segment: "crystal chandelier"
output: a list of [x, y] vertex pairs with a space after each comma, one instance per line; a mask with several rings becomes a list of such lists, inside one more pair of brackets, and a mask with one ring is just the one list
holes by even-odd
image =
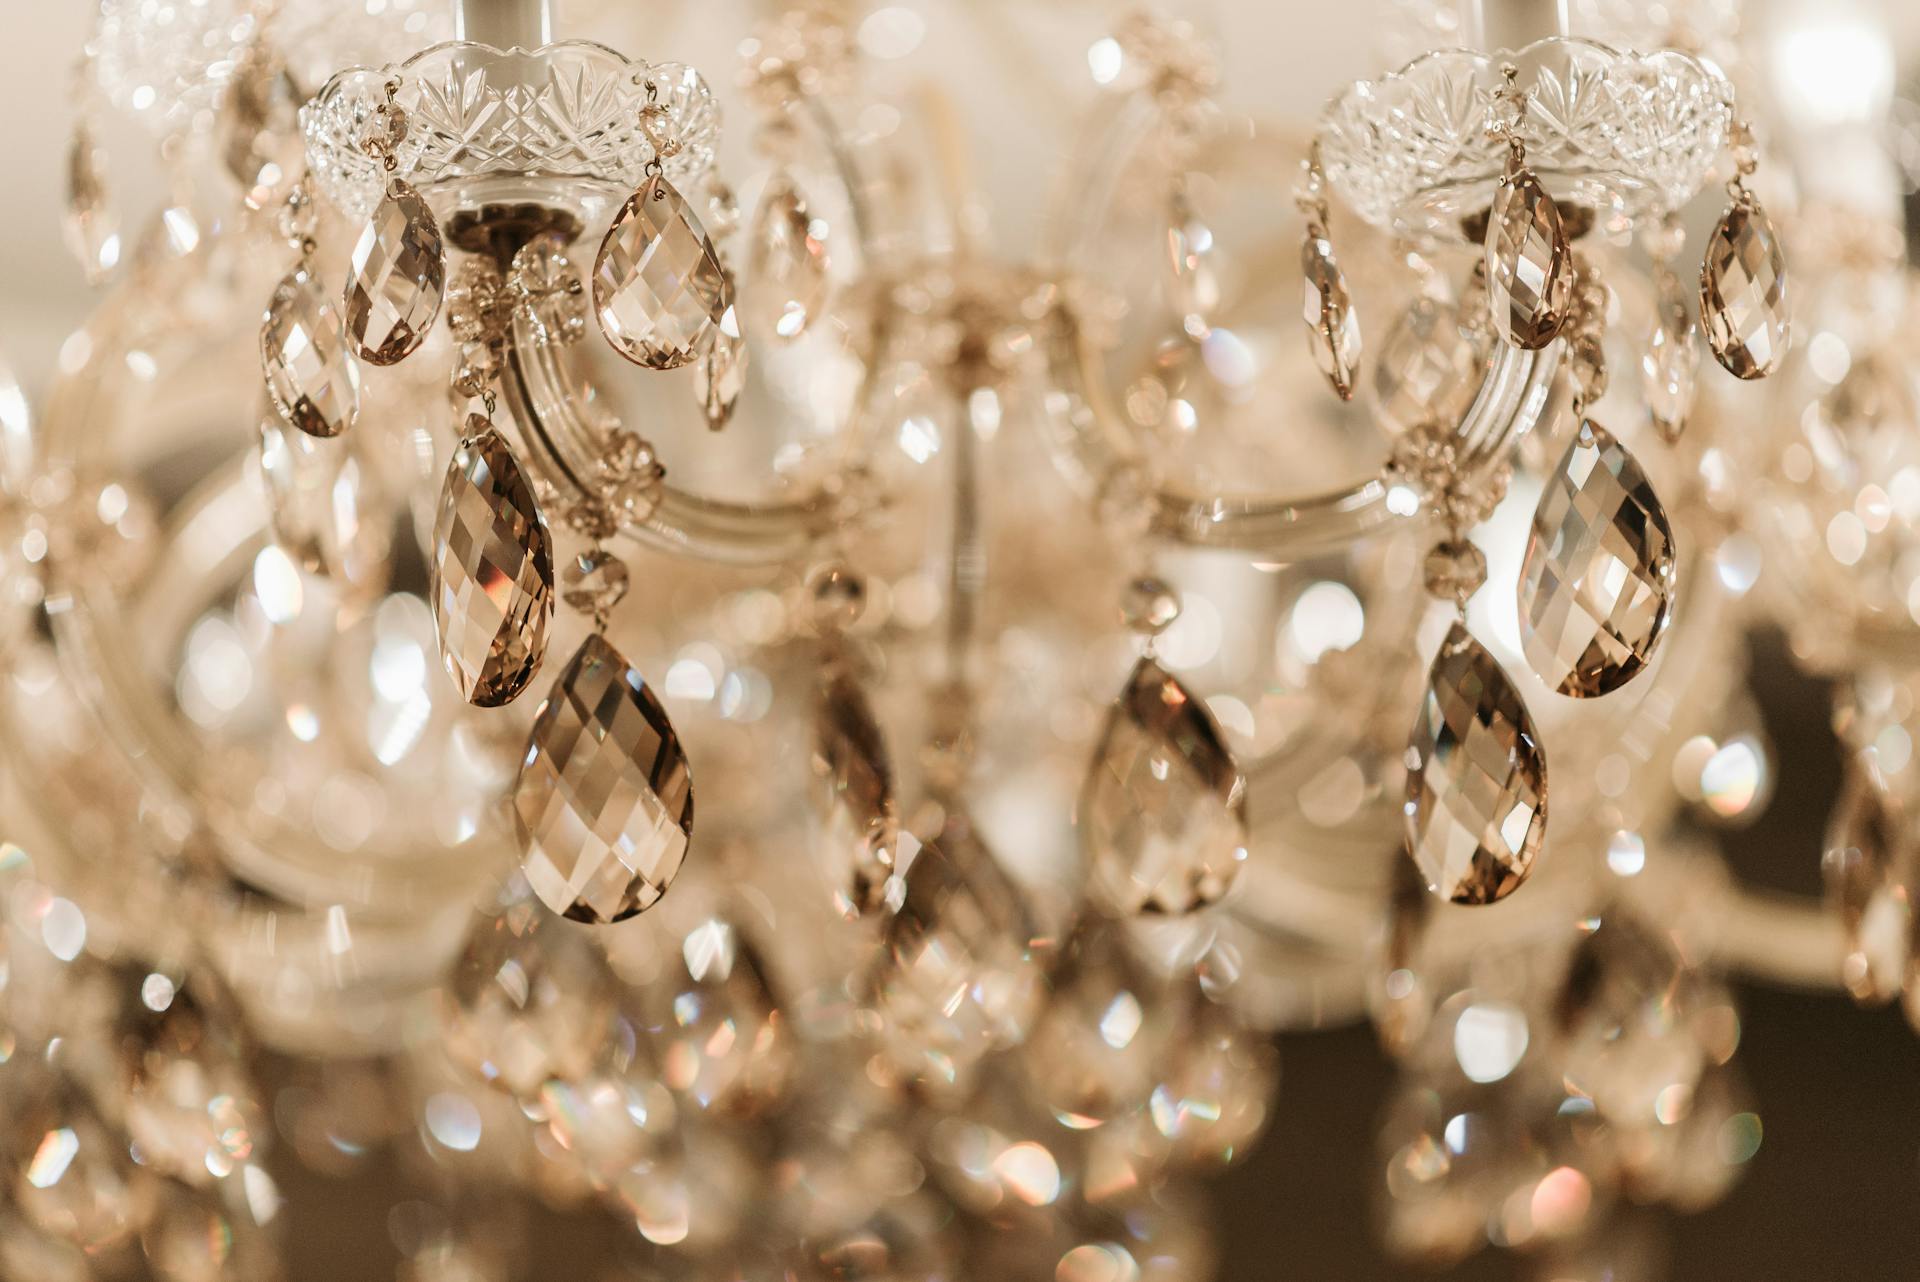
[[[1814, 127], [1774, 109], [1806, 86], [1762, 59], [1734, 4], [1568, 5], [1554, 31], [1491, 30], [1480, 5], [1394, 0], [1392, 70], [1340, 87], [1312, 122], [1246, 114], [1215, 42], [1177, 15], [1117, 12], [1077, 32], [1093, 102], [1029, 251], [986, 222], [963, 111], [889, 73], [936, 55], [924, 6], [797, 0], [753, 21], [647, 25], [592, 3], [102, 0], [80, 73], [66, 238], [103, 297], [59, 354], [34, 415], [2, 398], [12, 843], [0, 848], [0, 1278], [271, 1278], [294, 1272], [303, 1174], [391, 1171], [409, 1187], [384, 1227], [409, 1279], [528, 1276], [529, 1217], [557, 1217], [624, 1277], [1210, 1279], [1218, 1268], [1201, 1182], [1257, 1145], [1275, 1106], [1274, 1033], [1370, 1019], [1399, 1076], [1378, 1122], [1377, 1232], [1395, 1254], [1446, 1263], [1493, 1243], [1562, 1278], [1616, 1266], [1629, 1204], [1696, 1210], [1720, 1199], [1760, 1144], [1728, 976], [1842, 985], [1865, 1003], [1911, 997], [1916, 619], [1902, 225], [1839, 160], [1886, 175], [1884, 100]], [[1743, 886], [1710, 838], [1765, 811], [1772, 765], [1745, 673], [1745, 630], [1772, 622], [1833, 686], [1849, 764], [1824, 858], [1826, 905]]]

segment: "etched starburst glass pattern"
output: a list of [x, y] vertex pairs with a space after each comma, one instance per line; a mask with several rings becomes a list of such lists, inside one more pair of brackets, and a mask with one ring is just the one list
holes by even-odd
[[399, 182], [369, 217], [353, 250], [345, 304], [345, 329], [360, 358], [376, 365], [393, 365], [418, 348], [432, 327], [444, 295], [445, 273], [442, 237], [433, 213], [415, 189]]
[[1224, 896], [1248, 855], [1244, 804], [1245, 782], [1211, 714], [1187, 688], [1149, 656], [1138, 661], [1109, 717], [1081, 793], [1077, 813], [1093, 894], [1115, 915], [1188, 913]]
[[1743, 380], [1765, 377], [1777, 366], [1789, 346], [1791, 335], [1787, 264], [1781, 244], [1771, 222], [1757, 202], [1732, 203], [1707, 240], [1701, 276], [1701, 320], [1714, 355], [1724, 368]]
[[1836, 909], [1844, 932], [1845, 951], [1841, 961], [1841, 979], [1856, 1001], [1881, 1004], [1901, 993], [1913, 945], [1913, 907], [1910, 896], [1913, 849], [1901, 808], [1872, 769], [1856, 759], [1851, 766], [1828, 830], [1821, 867], [1828, 897]]
[[1527, 350], [1542, 349], [1558, 335], [1567, 317], [1572, 289], [1571, 250], [1558, 208], [1532, 171], [1523, 168], [1508, 175], [1494, 194], [1485, 246], [1488, 309], [1495, 330], [1514, 346]]
[[891, 765], [877, 720], [862, 688], [850, 674], [835, 669], [821, 682], [815, 710], [813, 764], [822, 823], [820, 842], [823, 863], [841, 909], [851, 915], [879, 908], [893, 870], [898, 831]]
[[686, 857], [693, 823], [693, 798], [689, 766], [666, 712], [645, 679], [596, 632], [586, 639], [537, 712], [512, 801], [528, 883], [551, 910], [577, 921], [609, 924], [632, 917], [660, 900]]
[[1608, 694], [1645, 669], [1670, 621], [1676, 586], [1676, 558], [1669, 519], [1637, 461], [1607, 430], [1586, 420], [1545, 485], [1533, 518], [1519, 582], [1519, 607], [1523, 652], [1538, 675], [1561, 694], [1584, 698]]
[[272, 403], [289, 424], [314, 437], [335, 437], [353, 425], [360, 407], [359, 368], [348, 356], [341, 316], [310, 271], [301, 266], [281, 280], [271, 299], [261, 333], [261, 355], [265, 383]]
[[1326, 236], [1308, 235], [1302, 244], [1302, 266], [1304, 282], [1303, 314], [1311, 352], [1318, 366], [1342, 401], [1351, 399], [1361, 351], [1361, 333], [1344, 274], [1335, 259], [1331, 242]]
[[814, 216], [794, 179], [783, 170], [769, 182], [755, 213], [750, 235], [749, 284], [742, 299], [752, 331], [785, 339], [797, 338], [823, 308], [830, 282], [829, 229], [825, 221]]
[[497, 707], [516, 699], [532, 680], [544, 656], [553, 597], [551, 538], [531, 487], [501, 435], [478, 420], [476, 434], [456, 448], [443, 485], [434, 528], [431, 597], [443, 664], [464, 698], [480, 706]]
[[592, 277], [594, 304], [605, 336], [616, 351], [634, 363], [657, 369], [675, 368], [702, 357], [709, 348], [733, 302], [733, 287], [702, 224], [678, 190], [662, 176], [651, 177], [620, 209], [602, 242]]
[[1547, 812], [1547, 772], [1532, 719], [1518, 693], [1491, 654], [1456, 622], [1436, 656], [1406, 753], [1407, 789], [1404, 816], [1407, 851], [1432, 892], [1458, 904], [1487, 904], [1506, 897], [1529, 876], [1543, 838]]
[[1502, 63], [1513, 62], [1530, 105], [1520, 129], [1530, 165], [1561, 198], [1629, 219], [1680, 207], [1700, 189], [1721, 149], [1731, 117], [1731, 89], [1723, 74], [1708, 64], [1678, 52], [1626, 53], [1578, 38], [1550, 38], [1513, 52], [1479, 53], [1452, 49], [1423, 55], [1381, 80], [1356, 82], [1329, 105], [1318, 133], [1323, 165], [1331, 183], [1361, 218], [1401, 235], [1460, 237], [1462, 221], [1486, 208], [1503, 173], [1507, 148], [1485, 132], [1503, 86]]

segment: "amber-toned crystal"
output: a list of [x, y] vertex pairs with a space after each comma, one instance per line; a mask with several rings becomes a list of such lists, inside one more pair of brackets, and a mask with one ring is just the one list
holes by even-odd
[[829, 285], [828, 223], [813, 216], [792, 176], [783, 171], [771, 178], [757, 207], [751, 233], [750, 286], [743, 299], [753, 331], [788, 339], [798, 337], [823, 308]]
[[1763, 209], [1750, 198], [1731, 204], [1707, 240], [1701, 275], [1701, 322], [1716, 358], [1729, 372], [1742, 379], [1762, 378], [1773, 371], [1789, 347], [1791, 334], [1787, 265], [1777, 233]]
[[362, 359], [377, 365], [392, 365], [407, 356], [423, 342], [440, 309], [445, 281], [442, 237], [432, 211], [416, 190], [401, 181], [395, 183], [372, 213], [353, 251], [345, 307], [347, 333]]
[[663, 895], [686, 857], [693, 821], [693, 797], [688, 764], [666, 712], [645, 679], [597, 633], [588, 636], [537, 712], [512, 802], [529, 884], [549, 909], [575, 920], [599, 924], [624, 920], [653, 905]]
[[431, 597], [443, 663], [466, 699], [481, 706], [498, 707], [518, 697], [530, 683], [544, 657], [553, 596], [552, 540], [530, 485], [502, 437], [480, 418], [472, 425], [480, 429], [454, 451], [442, 490], [434, 530]]
[[260, 343], [264, 380], [274, 406], [289, 424], [315, 437], [334, 437], [353, 425], [360, 409], [359, 369], [348, 355], [340, 316], [311, 273], [302, 265], [283, 278], [275, 290], [263, 324]]
[[1485, 249], [1489, 306], [1495, 330], [1514, 346], [1529, 350], [1542, 349], [1557, 337], [1569, 311], [1573, 279], [1570, 245], [1557, 206], [1531, 170], [1522, 168], [1509, 173], [1496, 190], [1489, 219]]
[[795, 1036], [772, 989], [767, 965], [739, 927], [726, 917], [710, 917], [695, 924], [679, 942], [678, 957], [669, 963], [670, 973], [648, 984], [640, 996], [660, 1082], [698, 1109], [737, 1116], [757, 1114], [783, 1096], [795, 1065]]
[[1022, 1057], [1033, 1094], [1069, 1129], [1090, 1130], [1136, 1110], [1148, 1101], [1173, 1038], [1182, 1032], [1166, 983], [1147, 972], [1129, 947], [1121, 924], [1095, 912], [1084, 915], [1064, 949], [1052, 981], [1052, 994], [1031, 1033]]
[[1584, 423], [1544, 487], [1534, 516], [1519, 582], [1519, 613], [1524, 654], [1540, 677], [1561, 694], [1582, 698], [1608, 694], [1646, 668], [1671, 618], [1676, 576], [1673, 537], [1667, 515], [1634, 457], [1602, 427], [1589, 420]]
[[1829, 899], [1839, 914], [1846, 941], [1840, 976], [1850, 993], [1860, 1002], [1885, 1002], [1899, 994], [1908, 967], [1912, 944], [1913, 912], [1908, 884], [1913, 853], [1901, 809], [1872, 769], [1856, 760], [1850, 769], [1828, 831], [1822, 869]]
[[837, 666], [822, 680], [816, 705], [813, 761], [823, 822], [821, 841], [823, 862], [841, 908], [852, 916], [879, 907], [893, 868], [898, 830], [891, 767], [880, 729], [860, 683]]
[[718, 431], [730, 420], [737, 399], [745, 385], [749, 361], [749, 350], [744, 339], [739, 335], [735, 314], [731, 310], [723, 318], [708, 352], [694, 366], [695, 393], [710, 429]]
[[1247, 858], [1247, 831], [1244, 807], [1245, 782], [1211, 714], [1187, 688], [1150, 657], [1140, 659], [1111, 712], [1080, 796], [1077, 813], [1093, 893], [1107, 910], [1119, 915], [1187, 913], [1220, 899]]
[[705, 354], [733, 300], [733, 287], [702, 224], [682, 196], [663, 176], [654, 176], [629, 198], [616, 217], [601, 244], [593, 275], [593, 300], [604, 333], [613, 347], [628, 360], [657, 370], [679, 367]]
[[1404, 813], [1407, 850], [1432, 892], [1462, 905], [1491, 903], [1511, 893], [1529, 875], [1545, 832], [1548, 777], [1533, 722], [1519, 695], [1493, 657], [1456, 622], [1436, 656], [1407, 751], [1407, 791]]
[[1361, 349], [1360, 329], [1343, 273], [1334, 256], [1330, 240], [1324, 235], [1309, 234], [1302, 244], [1302, 266], [1304, 281], [1303, 315], [1308, 335], [1309, 347], [1319, 368], [1342, 400], [1351, 400]]

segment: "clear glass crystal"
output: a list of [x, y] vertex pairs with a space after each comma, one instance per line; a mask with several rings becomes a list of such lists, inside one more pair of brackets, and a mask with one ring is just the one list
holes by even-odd
[[675, 368], [698, 359], [708, 350], [732, 304], [732, 285], [707, 234], [687, 202], [669, 182], [658, 176], [649, 179], [623, 206], [601, 244], [593, 275], [593, 300], [603, 331], [616, 350], [633, 362], [655, 369]]
[[754, 216], [750, 238], [749, 286], [741, 296], [750, 332], [785, 339], [797, 338], [823, 309], [830, 286], [829, 228], [825, 221], [813, 216], [793, 177], [783, 169], [768, 183]]
[[1310, 349], [1318, 366], [1341, 399], [1351, 399], [1361, 354], [1361, 332], [1344, 276], [1334, 256], [1331, 241], [1325, 236], [1309, 235], [1302, 244], [1302, 266], [1305, 292], [1303, 311]]
[[745, 340], [738, 335], [734, 311], [730, 309], [723, 317], [708, 352], [694, 365], [694, 392], [710, 429], [718, 431], [730, 420], [736, 401], [746, 384], [750, 352]]
[[1573, 269], [1570, 245], [1555, 202], [1530, 170], [1522, 169], [1508, 177], [1495, 192], [1488, 225], [1485, 257], [1490, 315], [1496, 332], [1516, 346], [1529, 351], [1544, 347], [1557, 336], [1568, 315], [1572, 297]]
[[1665, 441], [1670, 444], [1680, 439], [1693, 406], [1699, 360], [1695, 344], [1696, 328], [1677, 299], [1670, 304], [1663, 301], [1641, 361], [1642, 388], [1651, 420]]
[[1829, 898], [1838, 913], [1845, 935], [1845, 950], [1840, 977], [1850, 993], [1861, 1002], [1885, 1002], [1901, 993], [1912, 954], [1914, 912], [1910, 897], [1914, 851], [1901, 808], [1872, 768], [1857, 758], [1852, 763], [1829, 825], [1821, 867]]
[[813, 768], [822, 823], [818, 838], [824, 868], [842, 910], [851, 915], [879, 908], [893, 870], [898, 832], [891, 767], [882, 733], [863, 689], [851, 675], [837, 667], [823, 676], [815, 707]]

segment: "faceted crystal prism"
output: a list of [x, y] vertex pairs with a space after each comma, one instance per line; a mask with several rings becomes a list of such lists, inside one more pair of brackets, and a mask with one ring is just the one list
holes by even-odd
[[1671, 618], [1676, 575], [1673, 537], [1667, 515], [1634, 457], [1599, 424], [1585, 421], [1543, 489], [1527, 545], [1518, 588], [1523, 652], [1538, 675], [1561, 694], [1583, 698], [1608, 694], [1645, 669]]
[[797, 338], [824, 305], [829, 284], [828, 224], [813, 216], [792, 177], [783, 171], [769, 181], [756, 211], [751, 234], [750, 287], [743, 298], [754, 330], [786, 339]]
[[655, 369], [677, 368], [705, 354], [733, 300], [733, 287], [703, 226], [681, 195], [663, 176], [653, 176], [624, 204], [601, 244], [593, 275], [593, 302], [608, 341], [626, 360]]
[[1570, 246], [1558, 209], [1548, 193], [1529, 169], [1510, 172], [1494, 194], [1485, 248], [1489, 309], [1496, 331], [1514, 346], [1530, 351], [1546, 347], [1559, 333], [1569, 310], [1573, 277]]
[[1751, 201], [1732, 203], [1707, 239], [1700, 281], [1701, 320], [1716, 359], [1729, 372], [1742, 379], [1760, 379], [1774, 370], [1790, 345], [1791, 327], [1786, 259], [1772, 223], [1758, 203]]
[[276, 408], [289, 424], [314, 437], [335, 437], [353, 425], [360, 409], [359, 367], [348, 357], [341, 317], [309, 271], [299, 266], [280, 281], [270, 302], [261, 333], [261, 354], [265, 385]]
[[687, 854], [693, 820], [693, 799], [688, 764], [666, 712], [642, 676], [597, 633], [588, 636], [537, 712], [512, 801], [528, 882], [548, 908], [578, 922], [609, 923], [630, 918], [660, 900]]
[[370, 217], [352, 253], [345, 309], [347, 332], [362, 359], [381, 366], [397, 363], [416, 349], [428, 334], [440, 308], [445, 284], [442, 237], [432, 211], [412, 186], [396, 181]]
[[1094, 895], [1115, 915], [1188, 913], [1223, 897], [1247, 856], [1247, 830], [1244, 807], [1245, 783], [1210, 712], [1176, 679], [1150, 657], [1140, 659], [1111, 712], [1080, 796], [1077, 815]]
[[796, 1051], [794, 1033], [771, 986], [769, 969], [750, 939], [729, 919], [712, 916], [693, 926], [680, 941], [678, 963], [643, 988], [639, 1002], [662, 1084], [702, 1111], [739, 1117], [758, 1113], [780, 1101], [792, 1075]]
[[1531, 716], [1496, 660], [1456, 622], [1436, 656], [1407, 751], [1406, 842], [1409, 855], [1433, 892], [1459, 904], [1489, 904], [1510, 894], [1530, 874], [1546, 825], [1547, 775]]
[[1677, 303], [1671, 308], [1663, 307], [1654, 325], [1647, 349], [1642, 358], [1642, 388], [1652, 421], [1664, 440], [1671, 444], [1682, 436], [1694, 399], [1699, 355], [1694, 343], [1696, 328]]
[[860, 685], [847, 673], [836, 668], [821, 683], [815, 713], [813, 764], [823, 825], [821, 848], [829, 879], [843, 912], [853, 916], [880, 906], [893, 868], [898, 832], [891, 767], [878, 723]]
[[1360, 329], [1343, 274], [1334, 257], [1331, 243], [1325, 236], [1308, 235], [1301, 246], [1304, 281], [1303, 315], [1308, 332], [1309, 346], [1319, 368], [1342, 400], [1351, 400], [1361, 348]]
[[1837, 910], [1846, 937], [1840, 977], [1855, 999], [1864, 1003], [1886, 1002], [1901, 992], [1912, 948], [1913, 911], [1908, 883], [1912, 853], [1900, 809], [1871, 770], [1856, 761], [1849, 771], [1828, 832], [1821, 866], [1829, 899]]
[[478, 419], [479, 432], [456, 449], [443, 486], [434, 530], [431, 596], [443, 663], [466, 699], [479, 706], [500, 707], [518, 697], [531, 681], [544, 657], [554, 586], [549, 533], [530, 485], [499, 434]]

